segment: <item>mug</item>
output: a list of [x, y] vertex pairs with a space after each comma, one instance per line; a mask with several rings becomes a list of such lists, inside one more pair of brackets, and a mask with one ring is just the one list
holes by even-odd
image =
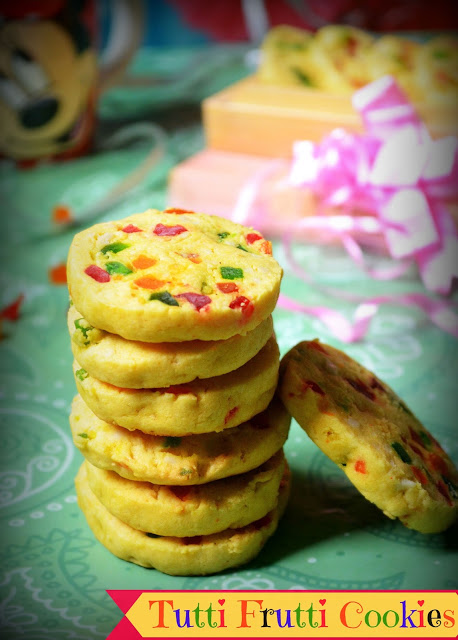
[[112, 21], [108, 42], [99, 64], [97, 58], [99, 39], [97, 5], [96, 0], [23, 0], [17, 3], [2, 3], [0, 25], [0, 154], [14, 159], [22, 166], [34, 165], [40, 159], [64, 160], [84, 154], [90, 149], [95, 126], [95, 114], [97, 98], [105, 90], [114, 84], [124, 70], [141, 40], [142, 32], [142, 5], [140, 0], [115, 0], [111, 3]]

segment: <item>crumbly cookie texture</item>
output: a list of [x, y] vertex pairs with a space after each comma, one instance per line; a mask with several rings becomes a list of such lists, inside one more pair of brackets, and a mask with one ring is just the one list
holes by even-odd
[[262, 465], [247, 473], [196, 486], [166, 486], [128, 480], [114, 472], [100, 469], [85, 461], [89, 485], [94, 494], [110, 513], [133, 528], [163, 536], [184, 536], [207, 535], [229, 529], [240, 528], [263, 517], [275, 507], [285, 466], [284, 452], [280, 451]]
[[79, 505], [85, 516], [89, 525], [97, 539], [112, 553], [122, 559], [172, 575], [207, 575], [246, 563], [255, 557], [275, 530], [286, 504], [289, 488], [289, 478], [285, 478], [276, 507], [264, 517], [239, 529], [228, 529], [211, 535], [186, 537], [160, 537], [134, 529], [111, 514], [93, 494], [88, 482], [84, 463], [78, 472], [75, 483]]
[[256, 327], [244, 335], [238, 334], [226, 340], [209, 341], [195, 340], [177, 343], [150, 343], [128, 340], [117, 335], [96, 329], [79, 312], [72, 303], [68, 313], [68, 326], [73, 354], [80, 366], [96, 379], [123, 388], [156, 388], [187, 383], [197, 378], [202, 379], [223, 375], [244, 365], [258, 353], [273, 334], [273, 323], [271, 315]]
[[70, 422], [74, 443], [89, 462], [98, 467], [114, 471], [128, 479], [168, 485], [188, 485], [201, 484], [252, 470], [265, 462], [282, 447], [288, 436], [290, 416], [280, 401], [275, 398], [264, 412], [255, 416], [249, 421], [218, 433], [209, 433], [182, 437], [149, 435], [137, 430], [131, 431], [102, 421], [91, 412], [80, 396], [76, 396], [73, 402]]
[[79, 392], [85, 402], [100, 419], [117, 424], [130, 430], [137, 430], [158, 435], [185, 436], [193, 434], [222, 431], [242, 423], [264, 410], [272, 400], [278, 380], [279, 350], [275, 339], [273, 336], [259, 353], [250, 361], [237, 370], [221, 376], [160, 389], [122, 389], [95, 379], [75, 362], [73, 367], [76, 384]]
[[434, 437], [430, 434], [392, 389], [369, 371], [342, 352], [318, 341], [306, 341], [297, 345], [287, 353], [281, 362], [279, 392], [286, 407], [310, 437], [330, 459], [340, 466], [359, 491], [391, 518], [398, 518], [406, 526], [424, 533], [440, 532], [453, 523], [457, 514], [457, 497], [458, 473], [451, 460]]
[[257, 231], [214, 216], [169, 208], [163, 212], [151, 209], [123, 220], [98, 224], [76, 235], [68, 252], [67, 277], [70, 294], [76, 306], [90, 325], [132, 340], [151, 342], [176, 342], [194, 340], [220, 340], [251, 331], [270, 315], [274, 308], [279, 292], [282, 270], [271, 254], [271, 245]]

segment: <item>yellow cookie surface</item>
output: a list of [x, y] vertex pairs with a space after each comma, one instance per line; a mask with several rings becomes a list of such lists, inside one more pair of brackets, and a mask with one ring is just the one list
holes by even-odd
[[187, 485], [200, 484], [246, 472], [259, 466], [270, 458], [282, 447], [288, 436], [290, 417], [282, 403], [275, 398], [266, 410], [241, 425], [219, 432], [180, 437], [149, 435], [137, 430], [132, 432], [101, 420], [92, 413], [80, 396], [76, 396], [73, 402], [70, 422], [74, 443], [88, 461], [97, 467], [114, 471], [128, 479], [168, 485]]
[[229, 528], [240, 528], [263, 517], [275, 507], [285, 466], [284, 453], [281, 451], [255, 470], [239, 475], [196, 486], [167, 486], [128, 480], [113, 471], [102, 470], [86, 462], [86, 469], [89, 485], [94, 494], [110, 513], [133, 528], [163, 536], [185, 536], [206, 535], [219, 532]]
[[424, 533], [434, 533], [444, 530], [455, 520], [458, 506], [457, 499], [458, 474], [451, 460], [435, 439], [394, 392], [371, 372], [339, 350], [316, 341], [299, 343], [285, 355], [281, 364], [279, 390], [284, 404], [306, 432], [328, 457], [340, 466], [359, 491], [391, 518], [398, 518], [406, 526]]
[[176, 342], [194, 340], [222, 340], [252, 330], [270, 315], [274, 308], [279, 292], [282, 270], [271, 254], [271, 245], [257, 232], [222, 218], [191, 212], [149, 210], [120, 221], [98, 224], [75, 235], [69, 251], [67, 273], [69, 290], [76, 307], [91, 325], [131, 340], [151, 342]]
[[270, 402], [274, 394], [278, 379], [279, 351], [275, 338], [273, 336], [259, 353], [250, 361], [237, 370], [220, 376], [159, 389], [123, 389], [97, 380], [91, 376], [75, 362], [73, 367], [77, 388], [84, 401], [99, 418], [131, 430], [137, 429], [146, 433], [179, 436], [218, 431], [238, 425], [264, 410]]
[[142, 388], [165, 387], [189, 382], [197, 378], [206, 378], [223, 375], [242, 366], [257, 354], [273, 334], [273, 325], [271, 316], [245, 335], [236, 335], [226, 340], [212, 341], [195, 340], [177, 343], [150, 343], [127, 340], [117, 335], [93, 328], [72, 305], [68, 313], [68, 328], [72, 339], [71, 345], [74, 356], [80, 366], [96, 379], [123, 388]]
[[78, 503], [85, 516], [89, 526], [98, 540], [112, 553], [122, 559], [172, 575], [204, 575], [217, 572], [246, 563], [258, 554], [267, 540], [274, 532], [287, 503], [289, 488], [289, 481], [281, 489], [276, 507], [261, 519], [238, 529], [227, 529], [221, 532], [205, 536], [177, 537], [159, 537], [134, 529], [111, 514], [94, 495], [89, 486], [84, 463], [78, 473], [75, 481]]

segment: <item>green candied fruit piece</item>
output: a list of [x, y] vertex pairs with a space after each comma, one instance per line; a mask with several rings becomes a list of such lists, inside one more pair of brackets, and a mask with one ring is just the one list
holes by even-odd
[[244, 276], [243, 271], [241, 268], [239, 268], [223, 266], [224, 267], [220, 267], [220, 271], [222, 278], [230, 280], [239, 279], [243, 279]]
[[235, 246], [237, 247], [235, 248], [237, 248], [246, 252], [249, 252], [248, 248], [247, 248], [240, 244], [239, 244]]
[[431, 439], [427, 433], [423, 431], [419, 431], [419, 435], [422, 441], [425, 448], [430, 448], [432, 444], [432, 440]]
[[192, 473], [193, 472], [189, 469], [182, 468], [179, 473], [180, 477], [181, 476], [191, 475]]
[[115, 261], [105, 263], [105, 267], [107, 271], [110, 275], [127, 275], [132, 273], [132, 270], [122, 263]]
[[106, 254], [110, 252], [111, 253], [118, 253], [131, 246], [130, 244], [120, 242], [116, 242], [104, 246], [101, 250], [101, 253]]
[[80, 346], [87, 346], [95, 343], [101, 340], [103, 332], [89, 324], [89, 322], [82, 317], [75, 320], [74, 323], [76, 330], [72, 336], [73, 341]]
[[395, 442], [391, 444], [392, 447], [396, 452], [402, 461], [408, 464], [411, 464], [412, 460], [410, 456], [401, 444], [397, 442]]
[[224, 231], [217, 234], [218, 238], [219, 238], [219, 242], [221, 242], [230, 235], [229, 232]]
[[436, 60], [437, 59], [441, 60], [449, 58], [449, 53], [446, 51], [441, 49], [437, 49], [433, 51], [433, 56]]
[[310, 79], [300, 68], [296, 67], [291, 67], [291, 71], [295, 74], [296, 78], [305, 86], [312, 87], [313, 85], [312, 81]]
[[79, 433], [78, 436], [85, 439], [88, 439], [88, 434], [83, 432], [84, 433]]
[[166, 448], [175, 448], [181, 445], [181, 437], [167, 436], [164, 441], [163, 447]]
[[89, 374], [88, 373], [83, 367], [75, 372], [75, 374], [80, 381], [82, 381], [87, 378]]
[[149, 300], [156, 300], [170, 306], [179, 306], [178, 302], [167, 290], [162, 292], [158, 292], [150, 294]]
[[447, 486], [451, 496], [454, 499], [458, 497], [458, 487], [447, 477], [443, 475], [442, 474], [442, 479]]
[[149, 532], [146, 532], [146, 534], [145, 535], [150, 538], [159, 538], [163, 536]]

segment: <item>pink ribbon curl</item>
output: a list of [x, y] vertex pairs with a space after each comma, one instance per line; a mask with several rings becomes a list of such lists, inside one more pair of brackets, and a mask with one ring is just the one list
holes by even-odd
[[[318, 215], [292, 222], [284, 240], [287, 258], [294, 271], [310, 283], [310, 279], [294, 261], [289, 243], [295, 233], [306, 229], [323, 232], [340, 240], [353, 260], [373, 278], [384, 280], [400, 277], [414, 263], [427, 290], [440, 296], [450, 294], [454, 277], [458, 277], [458, 235], [448, 207], [449, 201], [458, 198], [458, 139], [453, 136], [433, 140], [411, 104], [391, 76], [385, 76], [355, 92], [352, 104], [360, 114], [366, 131], [360, 135], [336, 128], [318, 144], [300, 140], [293, 145], [293, 158], [288, 180], [292, 186], [310, 188], [319, 198], [322, 207], [339, 207], [343, 214], [331, 216]], [[370, 299], [326, 291], [338, 298], [362, 303], [357, 307], [352, 323], [334, 310], [323, 307], [309, 307], [281, 295], [279, 306], [290, 310], [303, 312], [321, 319], [336, 337], [346, 342], [363, 339], [380, 304], [396, 304], [418, 307], [440, 328], [458, 338], [458, 318], [451, 301], [416, 293], [375, 297]], [[249, 180], [240, 194], [232, 217], [239, 222], [252, 224], [262, 229], [262, 212], [254, 206], [264, 180], [276, 167], [275, 162]], [[373, 234], [383, 237], [387, 251], [396, 262], [386, 270], [370, 269], [366, 266], [363, 253], [355, 238]], [[364, 212], [364, 216], [351, 215], [353, 211]]]

